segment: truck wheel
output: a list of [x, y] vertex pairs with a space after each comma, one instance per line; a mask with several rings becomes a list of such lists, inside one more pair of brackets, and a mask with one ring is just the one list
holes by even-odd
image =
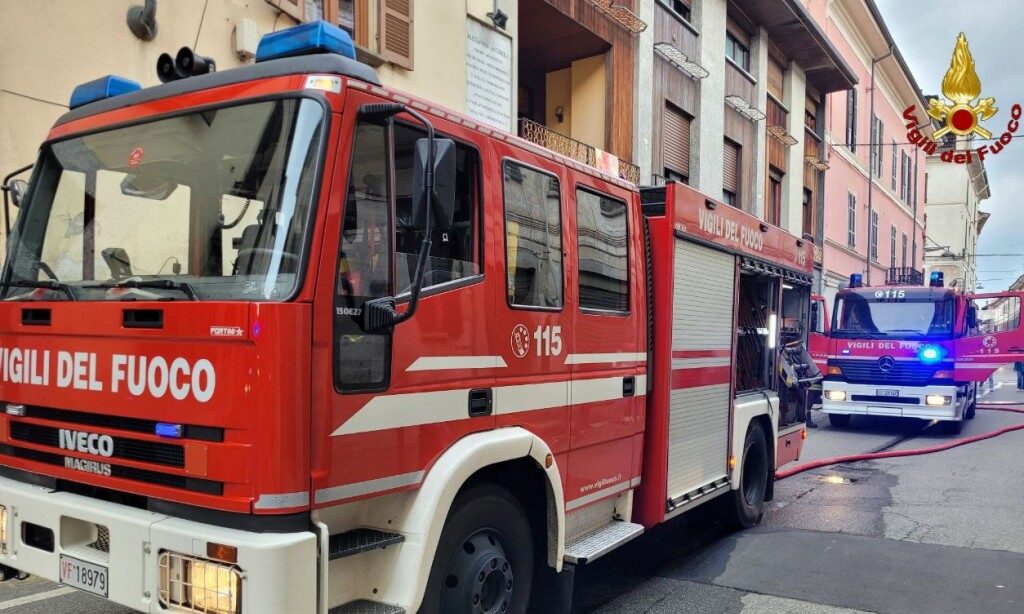
[[965, 411], [965, 420], [972, 420], [975, 418], [977, 405], [977, 388], [975, 388], [970, 401]]
[[760, 423], [756, 422], [749, 427], [743, 447], [743, 456], [741, 462], [742, 471], [739, 489], [733, 492], [731, 497], [724, 497], [725, 513], [729, 525], [739, 529], [753, 527], [761, 522], [771, 466], [769, 459], [767, 437]]
[[847, 414], [829, 414], [830, 425], [836, 428], [848, 428], [851, 420], [851, 415]]
[[525, 512], [518, 500], [505, 490], [492, 484], [480, 484], [462, 493], [456, 498], [443, 529], [430, 573], [420, 614], [526, 614], [529, 602], [533, 577], [533, 538]]

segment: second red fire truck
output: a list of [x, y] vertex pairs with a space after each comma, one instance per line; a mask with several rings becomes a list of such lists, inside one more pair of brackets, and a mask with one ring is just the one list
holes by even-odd
[[974, 417], [980, 384], [1002, 365], [1024, 358], [1024, 333], [1020, 329], [1021, 292], [973, 294], [944, 286], [942, 272], [932, 272], [927, 286], [904, 285], [863, 288], [859, 274], [852, 275], [850, 286], [837, 294], [831, 328], [822, 406], [834, 426], [847, 427], [853, 415], [886, 416], [940, 421], [948, 431], [959, 433], [965, 421]]
[[736, 527], [757, 524], [772, 493], [774, 469], [800, 455], [809, 386], [819, 378], [806, 352], [810, 306], [811, 244], [680, 184], [645, 190], [456, 113], [382, 86], [340, 30], [319, 22], [267, 36], [253, 66], [175, 80], [150, 89], [111, 76], [79, 87], [43, 145], [18, 217], [4, 271], [0, 323], [0, 575], [36, 574], [147, 612], [528, 612], [562, 603], [574, 566], [596, 559], [653, 526], [709, 501]]

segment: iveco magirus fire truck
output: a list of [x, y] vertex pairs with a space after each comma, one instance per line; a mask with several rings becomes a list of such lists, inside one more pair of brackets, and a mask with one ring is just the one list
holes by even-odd
[[267, 35], [252, 66], [179, 79], [146, 90], [115, 76], [81, 85], [43, 144], [18, 216], [3, 277], [0, 328], [0, 574], [37, 574], [145, 612], [287, 613], [332, 612], [539, 612], [564, 607], [575, 566], [593, 560], [651, 527], [708, 501], [737, 527], [758, 523], [778, 465], [798, 457], [804, 432], [806, 388], [818, 378], [806, 350], [812, 245], [678, 183], [646, 190], [454, 112], [382, 86], [371, 68], [357, 62], [349, 36], [324, 22]]
[[862, 287], [860, 274], [852, 275], [850, 286], [837, 294], [834, 306], [822, 407], [833, 425], [846, 428], [854, 415], [888, 416], [940, 421], [949, 432], [959, 433], [965, 421], [974, 418], [979, 384], [1005, 363], [1021, 359], [1024, 348], [1024, 335], [1019, 332], [1021, 293], [965, 294], [957, 289], [944, 287], [942, 272], [931, 273], [928, 286], [902, 286]]

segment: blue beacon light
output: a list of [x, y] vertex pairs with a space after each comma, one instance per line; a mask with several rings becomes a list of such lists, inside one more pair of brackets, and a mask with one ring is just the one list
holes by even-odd
[[295, 56], [323, 53], [332, 53], [356, 60], [355, 46], [349, 33], [334, 25], [322, 20], [293, 27], [263, 36], [259, 43], [255, 58], [256, 63]]
[[943, 351], [939, 346], [928, 344], [923, 344], [918, 351], [918, 357], [921, 362], [927, 364], [933, 364], [938, 362], [942, 359]]

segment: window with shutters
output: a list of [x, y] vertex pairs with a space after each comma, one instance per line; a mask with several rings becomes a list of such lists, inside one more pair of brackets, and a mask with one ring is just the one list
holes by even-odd
[[738, 208], [740, 204], [739, 197], [739, 187], [741, 180], [740, 175], [741, 145], [725, 138], [723, 150], [723, 194], [722, 199], [725, 203]]
[[890, 241], [890, 267], [895, 268], [896, 264], [897, 244], [897, 234], [898, 234], [896, 226], [892, 224], [891, 228]]
[[561, 309], [563, 302], [562, 240], [560, 190], [558, 177], [506, 160], [503, 171], [507, 269], [507, 301], [512, 306], [548, 309]]
[[413, 0], [379, 0], [379, 50], [383, 58], [387, 61], [410, 70], [414, 69], [413, 58]]
[[625, 313], [629, 311], [627, 210], [625, 202], [594, 192], [576, 189], [577, 218], [579, 305], [581, 309]]
[[901, 267], [907, 267], [907, 257], [908, 237], [904, 232], [901, 236]]
[[847, 93], [846, 136], [846, 141], [847, 145], [851, 151], [855, 151], [857, 138], [856, 132], [857, 120], [857, 89], [850, 89]]
[[776, 100], [781, 101], [784, 99], [784, 68], [773, 59], [769, 59], [767, 70], [767, 87], [768, 91]]
[[908, 154], [902, 152], [900, 170], [900, 198], [905, 202], [910, 202], [910, 171], [909, 166], [910, 162], [910, 158]]
[[870, 163], [872, 171], [875, 177], [881, 177], [883, 169], [882, 160], [883, 154], [884, 126], [880, 119], [876, 116], [872, 116], [870, 139]]
[[782, 191], [782, 181], [783, 173], [774, 168], [769, 170], [768, 185], [768, 204], [765, 218], [768, 223], [774, 225], [778, 226], [781, 213]]
[[870, 260], [877, 261], [878, 259], [878, 234], [879, 214], [873, 211], [870, 218], [869, 239]]
[[856, 249], [856, 196], [852, 192], [848, 194], [848, 221], [847, 246], [851, 249]]
[[662, 157], [665, 176], [688, 183], [690, 172], [690, 155], [691, 117], [681, 110], [666, 102], [662, 131]]
[[813, 236], [813, 223], [814, 219], [813, 214], [813, 193], [811, 189], [803, 187], [802, 206], [802, 226], [801, 231], [803, 235], [809, 235]]
[[898, 150], [897, 145], [895, 139], [892, 142], [891, 171], [891, 188], [894, 192], [897, 188], [897, 154]]

